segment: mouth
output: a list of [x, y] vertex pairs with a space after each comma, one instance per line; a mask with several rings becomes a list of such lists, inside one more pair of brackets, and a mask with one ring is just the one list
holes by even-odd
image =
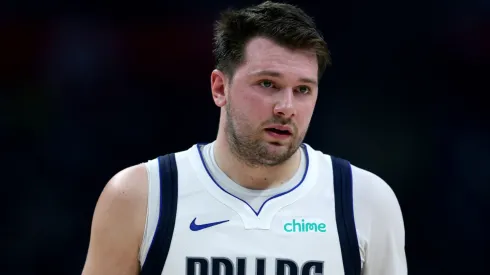
[[292, 137], [292, 132], [290, 129], [290, 128], [283, 126], [276, 126], [278, 127], [273, 127], [265, 128], [265, 130], [272, 138], [282, 140], [289, 138], [291, 135]]
[[288, 130], [283, 130], [275, 128], [266, 128], [265, 130], [269, 132], [274, 133], [280, 135], [291, 135], [291, 132]]

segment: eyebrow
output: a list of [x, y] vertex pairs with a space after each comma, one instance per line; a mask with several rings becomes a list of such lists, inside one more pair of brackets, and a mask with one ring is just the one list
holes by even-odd
[[[282, 77], [284, 76], [280, 73], [275, 71], [266, 70], [262, 70], [260, 71], [254, 72], [249, 75], [256, 76], [263, 76], [278, 77]], [[305, 83], [313, 84], [314, 85], [318, 85], [317, 81], [314, 80], [309, 78], [299, 78], [299, 81]]]

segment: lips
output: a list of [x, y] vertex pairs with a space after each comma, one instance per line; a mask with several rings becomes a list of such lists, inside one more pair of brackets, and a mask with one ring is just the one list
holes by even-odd
[[267, 131], [278, 134], [283, 135], [291, 135], [291, 133], [287, 130], [282, 130], [275, 128], [266, 128], [266, 132]]
[[282, 125], [273, 125], [273, 126], [265, 128], [266, 131], [272, 134], [277, 135], [284, 136], [288, 136], [292, 135], [292, 130], [290, 127]]

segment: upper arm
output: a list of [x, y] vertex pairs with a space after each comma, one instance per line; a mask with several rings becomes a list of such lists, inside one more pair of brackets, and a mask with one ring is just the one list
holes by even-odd
[[131, 275], [138, 274], [140, 269], [138, 257], [140, 244], [143, 236], [146, 219], [147, 193], [148, 192], [147, 181], [147, 173], [143, 163], [126, 169], [118, 173], [109, 181], [99, 197], [94, 213], [92, 223], [88, 253], [82, 274], [85, 275]]
[[379, 177], [367, 171], [360, 170], [359, 168], [353, 168], [355, 209], [355, 216], [359, 239], [363, 253], [364, 262], [363, 269], [363, 275], [407, 275], [407, 267], [405, 251], [405, 234], [404, 223], [400, 206], [396, 197], [392, 189]]

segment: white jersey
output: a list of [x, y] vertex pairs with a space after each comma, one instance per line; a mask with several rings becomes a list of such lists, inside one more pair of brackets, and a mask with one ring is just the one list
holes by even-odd
[[[304, 144], [304, 170], [296, 174], [282, 189], [255, 205], [235, 189], [227, 187], [213, 174], [209, 164], [204, 159], [201, 147], [196, 145], [188, 150], [174, 154], [178, 172], [178, 193], [175, 223], [170, 245], [161, 275], [220, 275], [324, 274], [335, 275], [345, 275], [336, 221], [332, 163], [331, 157]], [[370, 172], [352, 166], [354, 216], [363, 275], [406, 275], [407, 271], [404, 248], [404, 227], [400, 208], [393, 192], [385, 182]], [[157, 228], [160, 210], [160, 184], [159, 161], [155, 159], [146, 163], [149, 184], [147, 216], [144, 237], [140, 251], [140, 262], [143, 267]]]

